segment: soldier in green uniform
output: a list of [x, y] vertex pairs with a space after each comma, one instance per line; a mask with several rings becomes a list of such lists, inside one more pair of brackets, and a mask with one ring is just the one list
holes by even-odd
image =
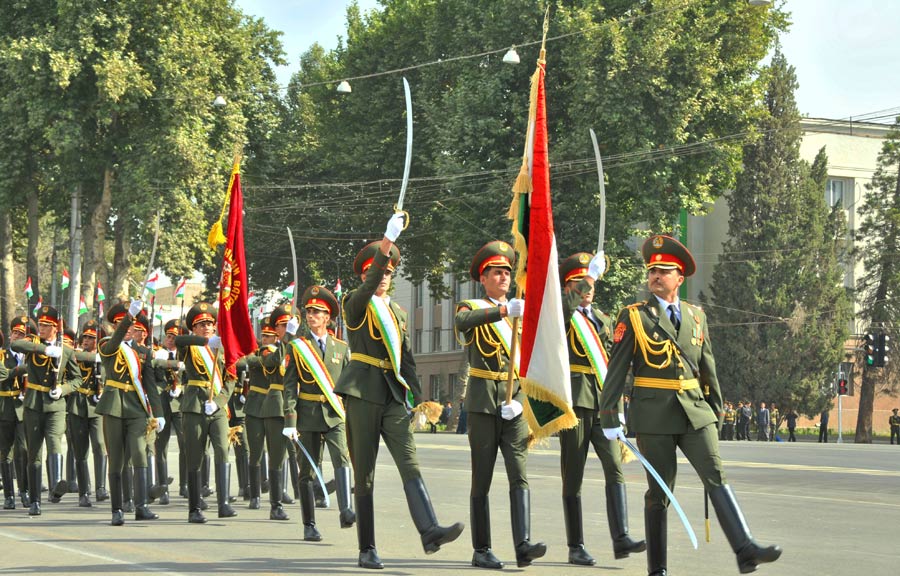
[[[283, 385], [289, 354], [288, 342], [291, 337], [287, 335], [287, 326], [291, 320], [296, 318], [297, 311], [290, 302], [275, 308], [270, 315], [270, 322], [276, 334], [276, 357], [268, 358], [268, 362], [273, 362], [277, 359], [280, 363], [277, 372], [273, 372], [272, 376], [278, 378], [278, 384]], [[292, 440], [288, 438], [285, 443], [286, 459], [280, 468], [282, 475], [280, 485], [282, 489], [281, 500], [284, 504], [293, 504], [300, 494], [300, 468], [298, 458], [298, 451]], [[292, 413], [295, 408], [296, 396], [296, 390], [288, 390], [293, 395], [288, 408]], [[293, 499], [288, 492], [288, 485], [289, 479], [293, 490]]]
[[[606, 510], [615, 558], [620, 559], [646, 549], [645, 541], [634, 541], [629, 535], [626, 490], [618, 440], [605, 439], [598, 416], [604, 380], [608, 364], [608, 353], [612, 346], [611, 327], [612, 319], [593, 304], [595, 282], [603, 275], [606, 266], [605, 255], [601, 252], [596, 256], [580, 251], [561, 262], [559, 275], [564, 287], [563, 307], [571, 373], [572, 405], [579, 422], [575, 428], [560, 431], [561, 465], [563, 485], [563, 507], [569, 553], [569, 563], [579, 565], [595, 565], [595, 560], [584, 548], [581, 496], [581, 491], [585, 465], [589, 449], [593, 447], [602, 464], [605, 480]], [[619, 407], [621, 418], [624, 424], [624, 407]]]
[[890, 433], [891, 433], [890, 442], [893, 446], [895, 437], [897, 438], [897, 444], [900, 445], [900, 415], [898, 415], [898, 408], [892, 409], [892, 414], [889, 418]]
[[[4, 348], [3, 336], [0, 332], [0, 406], [0, 474], [2, 478], [4, 494], [3, 509], [15, 509], [14, 460], [17, 442], [21, 441], [24, 447], [24, 428], [22, 398], [26, 370], [23, 364], [24, 355]], [[27, 316], [13, 319], [10, 334], [11, 339], [18, 339], [26, 337]], [[25, 491], [25, 475], [23, 474], [18, 477], [20, 491]]]
[[124, 525], [123, 500], [124, 496], [125, 468], [130, 462], [133, 468], [134, 508], [136, 520], [153, 520], [159, 517], [148, 508], [149, 488], [147, 469], [148, 465], [146, 448], [148, 431], [165, 428], [165, 422], [152, 363], [152, 350], [139, 344], [137, 323], [142, 311], [142, 302], [134, 299], [127, 308], [123, 303], [115, 304], [107, 313], [107, 320], [116, 327], [111, 336], [101, 341], [99, 351], [103, 366], [104, 378], [103, 390], [96, 408], [96, 413], [103, 415], [103, 426], [109, 458], [109, 487], [113, 526]]
[[[282, 505], [282, 468], [285, 458], [287, 441], [282, 434], [285, 427], [295, 427], [296, 421], [293, 405], [292, 391], [283, 386], [284, 350], [269, 316], [262, 320], [261, 345], [255, 353], [244, 358], [249, 372], [249, 388], [245, 410], [245, 420], [249, 453], [250, 509], [259, 509], [261, 493], [261, 470], [264, 466], [264, 446], [268, 449], [270, 469], [266, 471], [270, 479], [270, 519], [281, 521], [290, 520]], [[293, 315], [289, 303], [286, 312], [283, 306], [276, 310], [275, 315]]]
[[198, 303], [191, 307], [186, 316], [186, 323], [191, 329], [192, 334], [176, 336], [175, 341], [178, 351], [177, 359], [185, 365], [184, 380], [185, 389], [182, 395], [181, 407], [187, 452], [189, 511], [189, 523], [205, 523], [207, 518], [201, 513], [200, 493], [200, 473], [207, 444], [210, 440], [214, 453], [218, 517], [223, 518], [238, 515], [229, 504], [230, 466], [227, 460], [229, 428], [227, 403], [233, 392], [235, 380], [226, 378], [223, 353], [220, 338], [215, 335], [217, 314], [215, 308], [207, 303]]
[[[488, 495], [494, 471], [498, 449], [503, 453], [508, 478], [513, 538], [518, 567], [526, 567], [546, 553], [545, 543], [530, 543], [530, 494], [526, 471], [528, 427], [522, 414], [524, 394], [518, 383], [518, 365], [511, 366], [509, 353], [512, 337], [511, 318], [521, 317], [525, 302], [519, 298], [507, 301], [515, 255], [511, 245], [501, 241], [492, 241], [483, 246], [474, 256], [470, 269], [472, 279], [482, 284], [486, 298], [476, 300], [466, 300], [457, 304], [455, 319], [456, 338], [465, 346], [468, 363], [468, 384], [464, 408], [468, 415], [467, 425], [471, 456], [472, 477], [470, 495], [470, 513], [472, 526], [473, 566], [497, 569], [504, 567], [492, 552], [489, 503]], [[512, 402], [506, 405], [508, 374], [510, 370], [514, 371]]]
[[40, 309], [38, 320], [38, 340], [19, 339], [11, 343], [11, 350], [24, 353], [27, 373], [27, 385], [24, 397], [24, 417], [28, 448], [30, 509], [29, 515], [40, 515], [42, 460], [43, 444], [47, 443], [50, 484], [49, 500], [57, 502], [68, 490], [67, 483], [61, 479], [63, 466], [62, 439], [65, 432], [66, 401], [61, 398], [73, 392], [81, 385], [81, 377], [74, 356], [74, 349], [57, 345], [60, 325], [59, 311], [49, 305]]
[[[342, 401], [334, 392], [334, 383], [338, 381], [343, 368], [349, 363], [349, 350], [346, 343], [328, 334], [327, 327], [333, 315], [337, 315], [339, 305], [334, 295], [324, 286], [311, 286], [302, 294], [301, 305], [305, 308], [308, 333], [304, 336], [290, 340], [290, 349], [284, 382], [297, 395], [296, 416], [299, 439], [315, 462], [320, 462], [323, 454], [323, 440], [337, 447], [332, 453], [332, 463], [334, 467], [341, 528], [350, 528], [355, 522], [355, 515], [350, 504], [351, 481], [344, 422], [345, 415]], [[300, 476], [300, 499], [305, 541], [319, 541], [323, 538], [316, 528], [314, 485], [317, 480], [311, 464], [305, 457], [301, 459]], [[296, 321], [287, 325], [287, 332], [293, 335], [297, 329]]]
[[[248, 474], [249, 456], [247, 448], [245, 413], [246, 395], [249, 391], [249, 383], [246, 364], [236, 365], [237, 381], [229, 405], [231, 416], [229, 422], [229, 426], [236, 438], [233, 444], [238, 483], [238, 492], [237, 497], [246, 500], [250, 499], [248, 480]], [[231, 497], [230, 501], [236, 501], [236, 497]]]
[[[27, 381], [27, 370], [24, 353], [9, 349], [5, 351], [4, 365], [10, 370], [6, 380], [0, 380], [0, 462], [8, 462], [11, 457], [17, 482], [20, 501], [23, 507], [29, 507], [30, 499], [28, 492], [28, 460], [24, 416], [24, 394]], [[25, 339], [32, 340], [37, 332], [37, 326], [26, 316], [18, 316], [11, 321], [9, 334], [10, 344], [17, 340]]]
[[[93, 464], [96, 502], [101, 502], [109, 499], [109, 493], [106, 487], [108, 475], [108, 458], [102, 424], [104, 419], [94, 410], [93, 415], [90, 419], [89, 432]], [[107, 335], [97, 321], [91, 320], [82, 328], [81, 345], [83, 351], [97, 353], [99, 340]], [[88, 402], [91, 406], [96, 407], [102, 390], [103, 374], [102, 376], [102, 361], [95, 364], [88, 386], [92, 391], [92, 395], [88, 397]]]
[[179, 455], [179, 494], [187, 494], [187, 475], [185, 467], [186, 458], [182, 416], [180, 409], [180, 398], [184, 388], [181, 382], [184, 364], [177, 360], [177, 349], [175, 345], [175, 337], [186, 333], [180, 319], [172, 319], [165, 324], [162, 347], [154, 353], [154, 365], [162, 371], [163, 379], [157, 382], [161, 389], [160, 395], [164, 418], [168, 424], [164, 429], [157, 433], [155, 451], [157, 475], [156, 483], [164, 488], [164, 493], [159, 496], [159, 504], [164, 505], [170, 504], [170, 496], [168, 488], [168, 447], [172, 432], [175, 432]]
[[[629, 306], [620, 313], [614, 332], [614, 346], [601, 403], [600, 418], [607, 438], [616, 438], [622, 431], [618, 416], [618, 403], [622, 395], [628, 369], [635, 375], [629, 424], [636, 432], [638, 448], [673, 490], [676, 472], [676, 447], [680, 449], [703, 481], [724, 533], [737, 557], [740, 573], [754, 572], [758, 564], [776, 561], [782, 552], [778, 546], [761, 547], [753, 539], [731, 487], [727, 484], [719, 455], [717, 427], [722, 416], [722, 401], [705, 314], [699, 307], [679, 300], [678, 291], [686, 276], [694, 274], [696, 264], [686, 247], [672, 237], [657, 235], [649, 238], [641, 249], [648, 272], [649, 300]], [[645, 518], [649, 573], [654, 576], [667, 574], [666, 537], [668, 498], [648, 473], [649, 488], [645, 496]]]
[[721, 439], [730, 441], [734, 439], [736, 415], [736, 412], [731, 402], [725, 402], [725, 407], [723, 421], [723, 427], [721, 435]]
[[[67, 397], [68, 405], [67, 429], [72, 440], [80, 507], [93, 507], [89, 496], [90, 474], [87, 455], [93, 440], [102, 434], [102, 420], [95, 410], [97, 394], [97, 382], [101, 377], [101, 363], [97, 348], [98, 327], [96, 320], [89, 320], [82, 329], [82, 334], [79, 340], [79, 349], [75, 355], [81, 374], [82, 385], [77, 389], [77, 394], [72, 394]], [[97, 491], [105, 486], [105, 478], [96, 477]], [[98, 446], [94, 445], [95, 465], [98, 459], [96, 454]], [[105, 453], [105, 442], [98, 449]]]
[[347, 442], [354, 471], [355, 501], [359, 550], [358, 566], [371, 569], [380, 569], [384, 566], [376, 550], [374, 524], [374, 475], [380, 437], [384, 441], [394, 460], [400, 474], [410, 512], [426, 553], [435, 553], [443, 545], [457, 539], [464, 527], [460, 522], [446, 528], [439, 525], [419, 467], [409, 417], [408, 391], [417, 399], [421, 394], [408, 334], [407, 312], [388, 296], [393, 270], [399, 265], [400, 253], [393, 243], [405, 226], [405, 215], [398, 213], [390, 218], [383, 240], [364, 246], [354, 261], [354, 272], [362, 278], [362, 285], [344, 296], [343, 311], [351, 352], [351, 362], [344, 368], [335, 387], [335, 392], [342, 396], [346, 413]]

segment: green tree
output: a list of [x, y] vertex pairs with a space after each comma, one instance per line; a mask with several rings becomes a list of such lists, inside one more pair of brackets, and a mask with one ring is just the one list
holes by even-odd
[[825, 196], [827, 157], [822, 149], [811, 166], [799, 157], [801, 131], [794, 93], [797, 85], [795, 72], [778, 49], [766, 74], [765, 113], [756, 123], [758, 138], [743, 148], [743, 168], [733, 193], [727, 198], [730, 210], [729, 234], [713, 276], [710, 314], [718, 374], [725, 397], [777, 403], [811, 416], [831, 402], [831, 392], [822, 390], [841, 360], [852, 312], [850, 299], [843, 285], [842, 250], [846, 233], [841, 207], [827, 207]]
[[[893, 342], [900, 342], [900, 333], [897, 329], [896, 319], [900, 316], [900, 211], [900, 179], [897, 174], [900, 167], [900, 117], [898, 117], [883, 144], [872, 181], [866, 187], [865, 199], [859, 211], [862, 221], [856, 239], [857, 244], [856, 256], [861, 259], [865, 270], [857, 285], [860, 323], [870, 331], [887, 333]], [[872, 435], [874, 402], [878, 387], [896, 390], [898, 375], [896, 369], [871, 368], [864, 365], [862, 383], [860, 387], [859, 410], [856, 432], [856, 442], [872, 443]]]

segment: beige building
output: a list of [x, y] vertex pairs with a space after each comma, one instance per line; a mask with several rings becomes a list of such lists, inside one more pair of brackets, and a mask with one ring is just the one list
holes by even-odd
[[[453, 298], [445, 300], [433, 300], [425, 283], [413, 283], [398, 276], [395, 283], [394, 298], [409, 311], [412, 324], [410, 328], [419, 376], [425, 398], [441, 401], [452, 400], [455, 406], [463, 390], [461, 379], [467, 369], [461, 346], [456, 342], [453, 330], [453, 316], [455, 301], [480, 296], [480, 286], [466, 276], [458, 280], [446, 275], [445, 282], [453, 288]], [[812, 162], [823, 145], [828, 156], [828, 179], [826, 199], [831, 205], [839, 202], [846, 212], [851, 242], [860, 221], [857, 211], [875, 170], [882, 143], [889, 129], [889, 125], [809, 118], [801, 121], [803, 132], [800, 153], [803, 159]], [[687, 245], [697, 260], [698, 272], [686, 282], [688, 300], [696, 300], [701, 290], [708, 295], [713, 271], [728, 231], [729, 214], [727, 200], [719, 197], [708, 216], [687, 218]], [[861, 265], [848, 266], [845, 278], [846, 286], [854, 286], [855, 280], [862, 272]], [[859, 333], [865, 328], [855, 325], [852, 332]]]

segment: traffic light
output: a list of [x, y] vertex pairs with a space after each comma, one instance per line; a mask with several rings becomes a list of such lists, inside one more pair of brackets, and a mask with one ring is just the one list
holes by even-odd
[[890, 339], [888, 335], [882, 333], [877, 336], [875, 360], [875, 367], [885, 367], [888, 361], [888, 354], [889, 348], [887, 345]]
[[848, 395], [849, 392], [848, 387], [848, 382], [845, 376], [841, 375], [838, 380], [837, 387], [838, 395]]
[[866, 366], [875, 366], [877, 346], [876, 339], [876, 335], [872, 333], [867, 333], [865, 337], [865, 343], [864, 347], [865, 355], [865, 360]]

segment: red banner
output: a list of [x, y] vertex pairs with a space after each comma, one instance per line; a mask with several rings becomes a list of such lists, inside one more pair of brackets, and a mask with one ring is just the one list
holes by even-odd
[[248, 303], [248, 284], [245, 259], [243, 224], [243, 202], [238, 161], [233, 168], [231, 186], [229, 190], [230, 199], [226, 246], [223, 261], [219, 296], [218, 329], [222, 342], [226, 371], [231, 377], [236, 375], [235, 364], [238, 359], [258, 348], [250, 318]]

